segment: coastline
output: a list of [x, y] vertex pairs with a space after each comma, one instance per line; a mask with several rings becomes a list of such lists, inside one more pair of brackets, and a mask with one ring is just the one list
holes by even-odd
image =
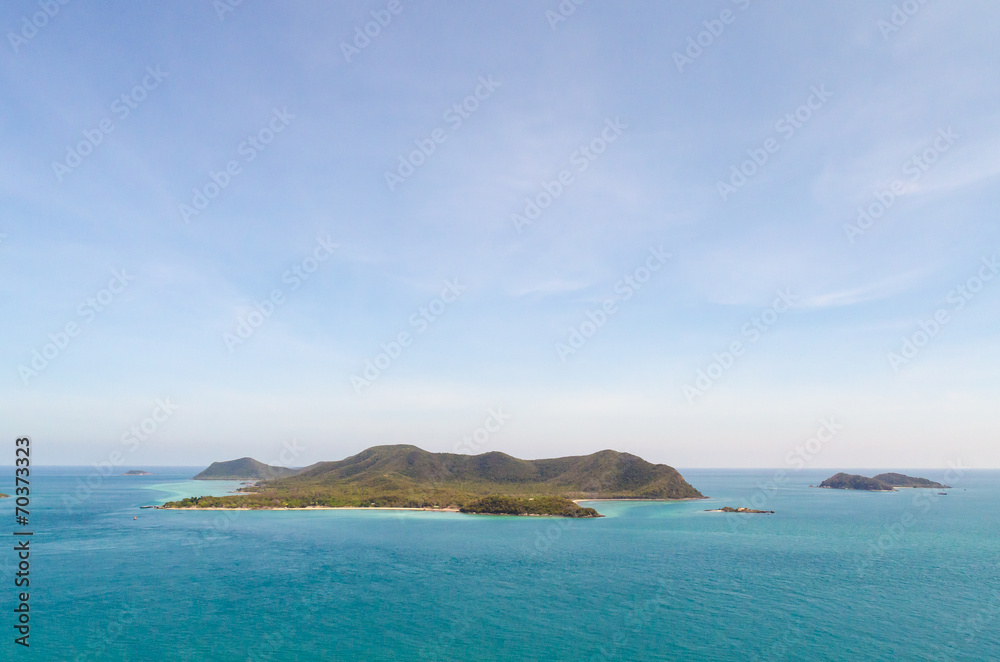
[[589, 498], [571, 499], [574, 503], [589, 502], [626, 502], [655, 503], [681, 502], [690, 501], [697, 501], [711, 498], [703, 496], [704, 497], [688, 497], [677, 499], [655, 499], [633, 498]]
[[191, 506], [180, 508], [166, 508], [162, 506], [154, 506], [158, 510], [183, 511], [295, 511], [318, 510], [380, 510], [405, 511], [450, 512], [459, 513], [459, 508], [395, 507], [355, 507], [347, 506], [341, 507], [319, 506], [310, 506], [298, 508], [282, 507], [264, 507], [258, 508], [236, 507], [232, 508], [220, 507], [201, 507]]
[[469, 512], [463, 513], [459, 508], [419, 508], [397, 507], [341, 507], [313, 506], [297, 508], [279, 507], [253, 508], [241, 507], [237, 508], [205, 507], [164, 508], [163, 506], [152, 506], [156, 510], [179, 511], [300, 511], [333, 510], [384, 511], [405, 511], [428, 512], [460, 514], [474, 516], [514, 517], [545, 517], [575, 519], [595, 519], [605, 517], [601, 515], [575, 518], [556, 514], [525, 513], [521, 514], [482, 512]]
[[[530, 517], [565, 517], [561, 515], [530, 513], [521, 514], [493, 513], [462, 513], [459, 508], [424, 508], [402, 507], [343, 507], [313, 506], [297, 508], [279, 507], [245, 508], [201, 507], [167, 508], [160, 506], [152, 506], [156, 510], [179, 511], [300, 511], [333, 510], [386, 511], [405, 511], [428, 512], [460, 514], [476, 516]], [[569, 518], [567, 519], [595, 519], [604, 515], [599, 515], [595, 517]]]
[[[154, 510], [199, 511], [301, 511], [324, 510], [373, 510], [396, 511], [414, 511], [448, 513], [461, 513], [460, 508], [452, 506], [443, 508], [425, 507], [391, 507], [369, 506], [316, 506], [294, 507], [278, 506], [256, 507], [232, 507], [210, 506], [202, 507], [196, 506], [174, 507], [167, 508], [162, 505], [154, 505]], [[578, 506], [584, 502], [625, 502], [648, 503], [664, 503], [705, 500], [711, 497], [688, 497], [677, 499], [614, 498], [590, 498], [568, 499]], [[525, 513], [520, 515], [500, 513], [472, 512], [463, 514], [537, 517], [566, 517], [565, 515], [532, 513]], [[604, 517], [599, 514], [594, 517]]]

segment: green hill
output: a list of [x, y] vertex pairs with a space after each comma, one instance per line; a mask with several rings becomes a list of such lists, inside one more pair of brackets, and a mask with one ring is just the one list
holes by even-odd
[[819, 487], [835, 489], [861, 490], [872, 491], [893, 491], [892, 486], [879, 480], [863, 476], [843, 473], [838, 473], [830, 478], [823, 481]]
[[[289, 476], [272, 479], [243, 490], [247, 494], [227, 497], [207, 497], [168, 504], [172, 507], [302, 507], [315, 506], [464, 507], [484, 513], [491, 505], [508, 509], [539, 509], [544, 502], [550, 514], [567, 514], [576, 510], [568, 505], [570, 499], [670, 499], [703, 498], [675, 469], [666, 465], [650, 463], [634, 455], [607, 450], [590, 455], [536, 460], [522, 460], [496, 451], [475, 456], [447, 453], [431, 453], [410, 445], [376, 446], [340, 461], [316, 463]], [[487, 497], [510, 497], [515, 501], [482, 501]], [[541, 501], [540, 497], [556, 497], [559, 501]], [[527, 502], [539, 498], [539, 504]]]
[[293, 475], [297, 471], [286, 468], [267, 465], [249, 457], [245, 457], [237, 460], [222, 462], [214, 462], [206, 469], [193, 477], [194, 480], [266, 480], [280, 478]]
[[873, 477], [874, 479], [895, 487], [922, 488], [930, 488], [943, 489], [951, 487], [925, 478], [913, 477], [898, 473], [882, 473]]
[[549, 494], [575, 498], [636, 498], [659, 499], [701, 498], [701, 494], [686, 482], [676, 470], [666, 465], [655, 465], [633, 455], [605, 450], [591, 455], [537, 460], [522, 460], [496, 451], [475, 456], [445, 453], [430, 453], [412, 445], [374, 447], [341, 461], [319, 463], [306, 468], [293, 477], [268, 483], [268, 487], [280, 489], [332, 486], [355, 491], [462, 489], [480, 494], [534, 495]]

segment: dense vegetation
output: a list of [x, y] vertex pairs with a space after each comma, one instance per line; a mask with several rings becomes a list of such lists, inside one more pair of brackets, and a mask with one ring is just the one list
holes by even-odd
[[459, 492], [486, 495], [501, 494], [534, 496], [538, 494], [583, 498], [642, 498], [659, 499], [702, 498], [701, 494], [684, 480], [677, 471], [667, 465], [655, 465], [630, 454], [606, 451], [584, 456], [536, 460], [522, 460], [496, 451], [475, 456], [446, 453], [431, 453], [412, 446], [379, 446], [338, 462], [321, 462], [306, 468], [289, 478], [265, 482], [265, 488], [281, 490], [335, 487], [339, 490], [377, 494], [384, 492], [398, 493]]
[[843, 473], [838, 473], [830, 478], [823, 481], [819, 487], [838, 489], [876, 491], [893, 491], [892, 486], [875, 479], [863, 476]]
[[438, 500], [411, 498], [403, 495], [357, 496], [340, 496], [318, 492], [284, 493], [279, 497], [276, 493], [264, 491], [230, 496], [211, 496], [189, 497], [178, 501], [166, 502], [163, 507], [170, 508], [237, 508], [259, 509], [325, 507], [371, 507], [394, 508], [442, 508], [459, 505], [455, 500]]
[[937, 488], [941, 489], [950, 487], [924, 478], [913, 477], [898, 473], [883, 473], [870, 478], [863, 476], [843, 473], [839, 473], [820, 483], [820, 487], [827, 487], [835, 489], [846, 489], [876, 491], [891, 491], [896, 487], [925, 488]]
[[[427, 452], [411, 445], [374, 447], [341, 461], [316, 463], [289, 476], [266, 480], [254, 486], [240, 488], [244, 494], [221, 497], [204, 497], [168, 503], [166, 507], [262, 508], [323, 506], [388, 507], [469, 507], [487, 497], [512, 497], [524, 500], [557, 497], [564, 499], [607, 498], [660, 499], [703, 498], [674, 468], [652, 463], [630, 454], [606, 451], [584, 456], [536, 460], [522, 460], [495, 451], [476, 456]], [[230, 462], [214, 464], [199, 476], [231, 471]]]
[[545, 497], [531, 498], [500, 496], [488, 496], [461, 507], [461, 512], [469, 513], [511, 515], [546, 515], [568, 517], [602, 517], [595, 509], [582, 507], [571, 500], [560, 497]]
[[951, 487], [925, 478], [913, 477], [898, 473], [881, 473], [872, 478], [888, 485], [896, 487], [923, 488], [933, 488], [942, 489]]
[[293, 475], [297, 471], [287, 468], [267, 465], [249, 457], [245, 457], [240, 459], [226, 462], [214, 462], [205, 470], [194, 476], [194, 480], [258, 480], [275, 479]]

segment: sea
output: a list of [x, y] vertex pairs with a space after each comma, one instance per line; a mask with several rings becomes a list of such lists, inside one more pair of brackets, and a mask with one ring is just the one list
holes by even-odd
[[[0, 551], [0, 660], [79, 661], [358, 661], [835, 660], [1000, 660], [1000, 471], [901, 470], [951, 484], [953, 488], [872, 493], [814, 489], [832, 470], [681, 470], [684, 477], [710, 499], [679, 502], [590, 502], [606, 517], [580, 520], [381, 510], [253, 511], [171, 511], [139, 508], [186, 496], [229, 493], [239, 483], [191, 481], [200, 467], [154, 468], [156, 476], [104, 476], [90, 467], [34, 467], [32, 471], [28, 526], [16, 525], [14, 498], [0, 500], [0, 534], [9, 541]], [[19, 565], [13, 533], [30, 529], [29, 648], [15, 643], [21, 588], [14, 587]], [[705, 511], [729, 505], [774, 510], [774, 514], [734, 514]], [[0, 491], [14, 495], [13, 468], [0, 468]]]

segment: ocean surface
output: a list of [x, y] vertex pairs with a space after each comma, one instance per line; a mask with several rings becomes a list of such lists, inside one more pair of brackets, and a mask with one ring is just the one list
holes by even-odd
[[[591, 502], [606, 518], [591, 520], [500, 517], [418, 512], [366, 511], [175, 512], [138, 508], [183, 496], [226, 493], [238, 484], [187, 480], [201, 468], [158, 468], [152, 477], [99, 477], [92, 468], [36, 468], [32, 470], [30, 601], [30, 650], [14, 645], [15, 553], [9, 543], [0, 553], [0, 660], [86, 661], [443, 660], [1000, 660], [1000, 471], [970, 471], [947, 477], [954, 489], [871, 493], [810, 489], [833, 471], [681, 470], [686, 479], [712, 499], [679, 503]], [[10, 542], [15, 528], [13, 498], [0, 500], [0, 531]], [[752, 505], [774, 515], [740, 515], [705, 512], [706, 507]], [[14, 494], [12, 467], [0, 468], [0, 492]], [[945, 471], [914, 470], [913, 474], [943, 481]]]

